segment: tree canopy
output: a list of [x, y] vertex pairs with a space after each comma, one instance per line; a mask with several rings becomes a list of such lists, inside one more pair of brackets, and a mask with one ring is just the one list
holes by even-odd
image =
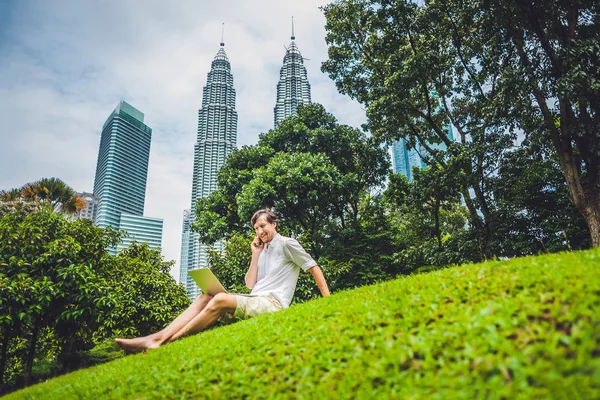
[[[425, 163], [439, 166], [460, 184], [460, 193], [470, 212], [471, 225], [480, 231], [481, 256], [490, 255], [489, 244], [495, 235], [496, 225], [491, 184], [498, 169], [501, 154], [519, 141], [518, 135], [546, 137], [556, 153], [572, 200], [587, 222], [595, 246], [600, 245], [600, 176], [598, 169], [600, 142], [598, 111], [600, 89], [598, 3], [593, 1], [564, 2], [560, 1], [464, 1], [434, 0], [421, 5], [411, 1], [350, 0], [332, 3], [324, 8], [330, 57], [321, 67], [335, 82], [340, 91], [351, 96], [366, 106], [369, 128], [380, 143], [403, 137], [413, 148], [422, 149]], [[448, 124], [460, 139], [455, 143], [448, 136]]]
[[324, 240], [337, 227], [344, 228], [356, 222], [359, 217], [359, 205], [365, 194], [381, 185], [389, 171], [389, 162], [385, 150], [377, 146], [360, 130], [338, 123], [319, 103], [298, 108], [298, 115], [283, 121], [277, 128], [261, 135], [257, 145], [244, 147], [236, 151], [228, 158], [218, 174], [218, 189], [208, 197], [197, 200], [196, 221], [191, 227], [200, 234], [200, 240], [206, 243], [212, 243], [221, 238], [228, 238], [235, 232], [247, 232], [250, 227], [249, 221], [252, 214], [256, 209], [267, 207], [274, 209], [280, 216], [289, 232], [301, 238], [311, 249], [315, 258], [321, 256]]
[[156, 330], [179, 314], [189, 303], [185, 290], [174, 281], [168, 273], [172, 263], [164, 261], [159, 250], [150, 250], [147, 245], [135, 244], [113, 257], [105, 250], [120, 241], [121, 233], [112, 228], [100, 229], [87, 219], [71, 220], [50, 202], [44, 200], [39, 204], [19, 200], [0, 213], [0, 391], [33, 382], [35, 362], [50, 365], [45, 375], [67, 371], [75, 366], [83, 356], [84, 352], [114, 335], [145, 335]]

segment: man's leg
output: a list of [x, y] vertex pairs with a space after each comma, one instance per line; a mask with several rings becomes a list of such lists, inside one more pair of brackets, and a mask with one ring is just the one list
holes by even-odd
[[168, 338], [167, 338], [165, 342], [171, 342], [184, 336], [194, 334], [202, 331], [214, 325], [221, 316], [226, 313], [234, 314], [237, 304], [236, 296], [231, 294], [219, 293], [212, 298], [203, 310], [190, 321], [180, 330]]
[[118, 345], [124, 350], [128, 352], [140, 352], [149, 349], [158, 347], [176, 333], [178, 332], [197, 316], [201, 313], [213, 298], [213, 296], [202, 294], [195, 299], [191, 305], [164, 329], [148, 336], [131, 339], [115, 339]]

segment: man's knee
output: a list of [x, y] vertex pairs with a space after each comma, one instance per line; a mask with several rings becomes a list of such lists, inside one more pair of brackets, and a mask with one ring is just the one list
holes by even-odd
[[194, 302], [203, 303], [205, 303], [211, 300], [214, 297], [207, 294], [199, 294], [194, 300]]
[[214, 297], [207, 294], [200, 294], [194, 299], [193, 304], [197, 307], [204, 308], [212, 299]]
[[211, 299], [207, 306], [208, 308], [214, 311], [221, 311], [230, 309], [231, 307], [235, 308], [235, 304], [232, 304], [235, 300], [232, 296], [224, 293], [218, 293]]

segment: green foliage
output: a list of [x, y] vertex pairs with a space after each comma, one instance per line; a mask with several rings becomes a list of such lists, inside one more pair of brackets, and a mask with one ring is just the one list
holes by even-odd
[[464, 266], [417, 275], [341, 293], [190, 337], [142, 355], [132, 356], [52, 380], [13, 394], [6, 398], [70, 398], [82, 393], [94, 398], [330, 398], [334, 392], [336, 398], [421, 398], [444, 399], [503, 398], [596, 398], [600, 396], [597, 316], [600, 310], [597, 293], [600, 289], [599, 250], [557, 254]]
[[[324, 7], [329, 58], [321, 67], [335, 82], [340, 91], [356, 99], [366, 107], [369, 128], [380, 143], [403, 137], [411, 148], [418, 149], [429, 166], [437, 165], [453, 176], [469, 211], [470, 223], [478, 237], [481, 257], [491, 256], [489, 244], [499, 235], [495, 198], [491, 189], [502, 154], [517, 143], [517, 128], [531, 137], [552, 143], [573, 202], [588, 224], [593, 245], [600, 246], [600, 136], [599, 132], [600, 78], [597, 53], [600, 40], [598, 5], [596, 1], [568, 2], [552, 0], [531, 2], [474, 0], [458, 2], [435, 0], [420, 4], [413, 1], [350, 0], [333, 3]], [[456, 143], [449, 139], [448, 129], [450, 125], [460, 140]], [[440, 150], [439, 143], [445, 144], [446, 151]]]
[[166, 262], [161, 254], [160, 249], [150, 249], [147, 244], [138, 244], [134, 242], [127, 248], [118, 253], [118, 255], [107, 260], [108, 267], [105, 271], [108, 283], [112, 289], [112, 293], [115, 303], [110, 313], [105, 316], [100, 327], [95, 332], [95, 337], [99, 339], [112, 336], [129, 337], [144, 336], [162, 329], [188, 306], [190, 302], [183, 286], [177, 285], [169, 273], [174, 261]]
[[[30, 336], [24, 371], [26, 377], [32, 374], [33, 361], [40, 333], [43, 329], [52, 328], [61, 351], [69, 352], [76, 343], [90, 341], [93, 331], [99, 326], [99, 322], [110, 307], [110, 300], [104, 300], [110, 290], [106, 281], [96, 273], [86, 257], [95, 250], [84, 239], [94, 234], [88, 231], [100, 230], [87, 221], [69, 222], [64, 215], [54, 213], [47, 206], [31, 213], [22, 209], [0, 216], [0, 278], [3, 284], [0, 288], [0, 304], [2, 308], [2, 335], [7, 341], [2, 345], [7, 347], [19, 336]], [[106, 230], [103, 244], [114, 244], [118, 239], [118, 233]], [[2, 364], [2, 373], [7, 364]]]
[[358, 205], [367, 192], [381, 185], [387, 174], [389, 163], [385, 150], [376, 146], [359, 130], [337, 123], [334, 117], [326, 112], [321, 105], [312, 104], [298, 109], [298, 114], [282, 122], [278, 128], [261, 135], [258, 145], [243, 148], [232, 153], [218, 173], [218, 190], [206, 198], [198, 201], [196, 213], [197, 218], [191, 229], [196, 230], [204, 243], [212, 243], [223, 237], [227, 238], [235, 232], [245, 233], [250, 228], [248, 222], [253, 212], [258, 208], [270, 207], [279, 213], [285, 225], [293, 235], [305, 238], [314, 257], [318, 258], [322, 249], [322, 238], [327, 236], [332, 226], [352, 223], [359, 218]]
[[506, 153], [501, 160], [497, 177], [493, 182], [493, 191], [498, 205], [497, 209], [498, 235], [493, 244], [496, 248], [495, 253], [511, 257], [546, 252], [553, 252], [589, 248], [591, 244], [589, 231], [584, 220], [571, 201], [568, 188], [560, 169], [558, 158], [548, 146], [526, 139], [519, 148]]
[[[321, 67], [334, 81], [339, 91], [356, 99], [366, 107], [369, 129], [378, 143], [387, 143], [400, 138], [404, 139], [409, 149], [416, 149], [427, 165], [443, 171], [453, 195], [461, 195], [469, 212], [470, 225], [480, 239], [479, 259], [489, 255], [487, 244], [493, 235], [494, 221], [491, 213], [490, 194], [485, 190], [487, 183], [497, 167], [498, 155], [515, 140], [514, 126], [508, 124], [506, 112], [491, 109], [498, 96], [494, 89], [499, 78], [477, 63], [483, 57], [482, 50], [487, 38], [485, 29], [476, 31], [465, 28], [472, 19], [459, 19], [471, 11], [476, 12], [471, 3], [454, 3], [434, 1], [421, 6], [410, 0], [392, 2], [384, 1], [352, 0], [341, 2], [335, 2], [323, 8], [327, 21], [326, 26], [330, 57]], [[458, 137], [459, 141], [452, 140], [451, 133]]]
[[398, 174], [391, 174], [389, 185], [383, 195], [388, 212], [387, 217], [396, 230], [395, 237], [398, 249], [393, 255], [394, 263], [401, 267], [401, 272], [406, 273], [414, 271], [419, 267], [428, 266], [438, 267], [451, 264], [460, 264], [471, 261], [477, 261], [479, 244], [472, 231], [467, 229], [468, 211], [446, 180], [445, 172], [432, 167], [421, 170], [414, 168], [414, 181], [409, 183], [405, 176]]
[[109, 338], [100, 342], [92, 348], [90, 350], [82, 351], [78, 355], [83, 365], [88, 366], [96, 365], [115, 360], [124, 356], [124, 352], [118, 347], [113, 338]]
[[47, 205], [29, 207], [26, 202], [17, 202], [0, 217], [0, 392], [22, 385], [30, 384], [50, 373], [55, 374], [93, 363], [85, 355], [94, 345], [116, 334], [133, 335], [147, 334], [161, 328], [190, 304], [184, 289], [176, 284], [168, 273], [172, 263], [164, 261], [159, 250], [150, 250], [147, 245], [135, 244], [117, 256], [110, 256], [105, 249], [116, 244], [122, 234], [111, 228], [103, 229], [93, 226], [90, 220], [69, 220], [64, 214], [55, 212]]

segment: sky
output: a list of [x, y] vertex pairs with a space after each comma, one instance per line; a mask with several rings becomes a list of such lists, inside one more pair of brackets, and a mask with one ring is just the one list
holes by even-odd
[[211, 62], [219, 49], [222, 23], [225, 23], [224, 43], [231, 66], [237, 98], [238, 126], [238, 147], [257, 144], [259, 134], [272, 129], [277, 84], [286, 46], [290, 43], [292, 15], [294, 19], [296, 42], [305, 60], [313, 101], [322, 104], [342, 123], [357, 127], [366, 121], [364, 110], [358, 103], [338, 93], [333, 82], [319, 69], [328, 56], [325, 38], [325, 19], [319, 8], [328, 2], [312, 0], [273, 0], [208, 2], [193, 0], [100, 0], [0, 0], [0, 189], [8, 190], [45, 177], [58, 177], [77, 191], [92, 192], [102, 125], [121, 99], [125, 100], [145, 114], [145, 123], [153, 129], [144, 215], [164, 219], [163, 252], [165, 259], [177, 261], [171, 275], [178, 278], [183, 210], [190, 207], [193, 165], [193, 153], [197, 132], [197, 115]]

